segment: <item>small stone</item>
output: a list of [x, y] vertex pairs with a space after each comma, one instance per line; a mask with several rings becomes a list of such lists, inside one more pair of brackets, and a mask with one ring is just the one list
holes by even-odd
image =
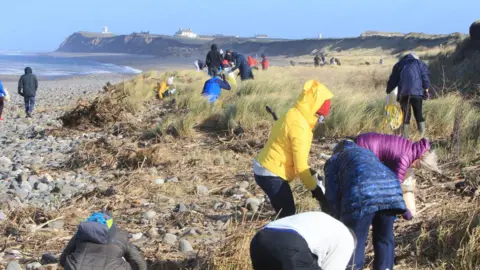
[[169, 233], [167, 233], [163, 238], [163, 243], [170, 245], [175, 245], [175, 244], [177, 240], [177, 236], [173, 234]]
[[209, 191], [207, 187], [203, 185], [197, 185], [196, 189], [196, 193], [199, 195], [200, 195], [204, 196], [209, 194]]
[[220, 202], [216, 202], [218, 203], [215, 203], [214, 208], [213, 206], [214, 210], [219, 210], [223, 205], [224, 204]]
[[24, 199], [28, 196], [29, 192], [27, 190], [20, 188], [16, 188], [15, 191], [16, 196], [21, 199]]
[[136, 241], [142, 238], [143, 234], [144, 233], [139, 232], [139, 233], [132, 234], [131, 241]]
[[183, 213], [183, 212], [187, 211], [187, 206], [184, 206], [186, 205], [182, 203], [178, 205], [177, 206], [177, 212]]
[[156, 178], [154, 181], [155, 184], [158, 185], [163, 185], [165, 183], [165, 179], [161, 178]]
[[252, 197], [247, 199], [245, 204], [247, 208], [253, 212], [257, 212], [259, 208], [260, 202], [257, 198]]
[[195, 228], [191, 228], [188, 230], [187, 231], [185, 235], [188, 235], [197, 236], [198, 234], [197, 230]]
[[0, 221], [2, 221], [6, 219], [6, 216], [3, 211], [0, 211]]
[[15, 261], [11, 261], [7, 264], [6, 269], [7, 270], [23, 270], [19, 263]]
[[247, 189], [249, 186], [249, 182], [247, 181], [243, 181], [239, 183], [238, 186], [240, 188]]
[[158, 237], [159, 234], [157, 228], [153, 227], [148, 231], [148, 233], [151, 238]]
[[51, 264], [58, 263], [58, 258], [54, 255], [50, 253], [46, 253], [42, 255], [41, 262], [43, 264]]
[[165, 181], [168, 183], [175, 183], [179, 182], [179, 179], [176, 177], [173, 177], [169, 178]]
[[34, 187], [41, 192], [47, 192], [49, 190], [49, 186], [47, 184], [39, 182], [37, 182]]
[[26, 266], [26, 270], [36, 270], [40, 268], [41, 267], [43, 266], [38, 262], [34, 262], [34, 263], [27, 264]]
[[185, 253], [192, 252], [193, 250], [193, 248], [189, 241], [185, 239], [181, 239], [179, 242], [179, 249], [180, 251]]
[[222, 166], [225, 165], [225, 161], [223, 157], [218, 157], [214, 159], [214, 165], [218, 166]]
[[200, 211], [203, 209], [195, 203], [191, 203], [190, 207], [191, 207], [192, 210], [196, 211]]
[[226, 210], [230, 210], [232, 208], [232, 204], [229, 202], [225, 202], [222, 207], [222, 209]]
[[146, 219], [150, 220], [155, 218], [157, 213], [155, 211], [151, 210], [150, 210], [146, 212], [145, 212], [143, 216]]
[[57, 270], [58, 268], [58, 264], [47, 264], [49, 265], [44, 265], [40, 268], [38, 269], [43, 270]]
[[54, 221], [48, 224], [48, 227], [53, 229], [62, 230], [63, 230], [65, 223], [65, 221], [63, 220], [58, 220]]
[[39, 180], [40, 182], [45, 183], [49, 183], [54, 181], [53, 177], [47, 173], [43, 175], [42, 176]]
[[20, 184], [20, 188], [21, 188], [29, 192], [31, 192], [33, 189], [31, 184], [27, 181], [23, 181], [21, 185]]

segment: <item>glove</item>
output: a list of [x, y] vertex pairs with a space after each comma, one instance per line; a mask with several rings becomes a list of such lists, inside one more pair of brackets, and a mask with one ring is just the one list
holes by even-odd
[[318, 118], [318, 123], [320, 124], [324, 122], [325, 117], [322, 115], [321, 114]]
[[413, 218], [413, 216], [410, 210], [406, 209], [408, 210], [401, 216], [406, 220], [412, 220]]
[[322, 212], [324, 212], [330, 215], [330, 209], [329, 209], [327, 200], [320, 186], [318, 186], [312, 191], [312, 197], [316, 199], [320, 204], [320, 205]]
[[427, 92], [425, 89], [422, 99], [423, 97], [423, 100], [428, 100], [430, 98], [430, 94], [428, 90]]

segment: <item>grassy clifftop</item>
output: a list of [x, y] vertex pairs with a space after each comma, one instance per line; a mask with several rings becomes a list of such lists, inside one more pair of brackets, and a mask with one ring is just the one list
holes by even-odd
[[59, 47], [57, 51], [79, 53], [116, 53], [147, 54], [161, 56], [177, 56], [188, 57], [200, 53], [205, 53], [212, 43], [217, 43], [221, 48], [232, 49], [248, 54], [265, 53], [271, 56], [293, 56], [306, 55], [316, 51], [325, 50], [341, 51], [361, 49], [373, 49], [377, 48], [388, 53], [397, 53], [410, 50], [430, 48], [455, 44], [462, 40], [462, 34], [440, 35], [427, 35], [419, 33], [412, 33], [404, 35], [397, 34], [392, 35], [376, 32], [366, 32], [359, 37], [351, 38], [317, 39], [288, 40], [236, 38], [232, 37], [206, 38], [195, 39], [172, 37], [171, 36], [135, 33], [130, 35], [97, 34], [86, 32], [77, 32], [68, 37]]

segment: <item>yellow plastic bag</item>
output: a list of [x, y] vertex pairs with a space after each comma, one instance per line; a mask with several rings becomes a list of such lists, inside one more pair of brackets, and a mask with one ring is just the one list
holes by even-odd
[[414, 193], [416, 185], [416, 181], [413, 169], [409, 168], [405, 176], [404, 180], [402, 184], [402, 190], [405, 203], [407, 207], [410, 211], [413, 217], [416, 213], [416, 206], [415, 197]]
[[403, 122], [403, 115], [402, 111], [401, 106], [397, 101], [397, 88], [395, 88], [391, 93], [387, 95], [385, 108], [386, 114], [386, 122], [391, 128], [393, 130], [400, 128]]
[[227, 82], [232, 86], [232, 87], [237, 86], [236, 78], [235, 77], [235, 73], [233, 72], [229, 72], [230, 68], [225, 68], [224, 71], [224, 73], [226, 77]]

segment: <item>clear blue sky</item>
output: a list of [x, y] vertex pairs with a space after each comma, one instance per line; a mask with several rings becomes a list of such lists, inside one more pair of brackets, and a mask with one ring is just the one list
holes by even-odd
[[444, 33], [459, 32], [467, 33], [471, 23], [480, 18], [480, 0], [337, 0], [333, 1], [319, 0], [237, 0], [229, 1], [193, 0], [55, 0], [1, 0], [0, 50], [45, 51], [55, 50], [66, 37], [75, 31], [101, 31], [103, 26], [108, 26], [111, 31], [117, 34], [129, 33], [143, 30], [161, 34], [172, 34], [179, 28], [190, 28], [199, 34], [213, 34], [218, 33], [251, 36], [257, 33], [265, 33], [272, 37], [299, 38], [316, 37], [320, 32], [325, 37], [340, 37], [357, 36], [367, 30], [406, 32]]

